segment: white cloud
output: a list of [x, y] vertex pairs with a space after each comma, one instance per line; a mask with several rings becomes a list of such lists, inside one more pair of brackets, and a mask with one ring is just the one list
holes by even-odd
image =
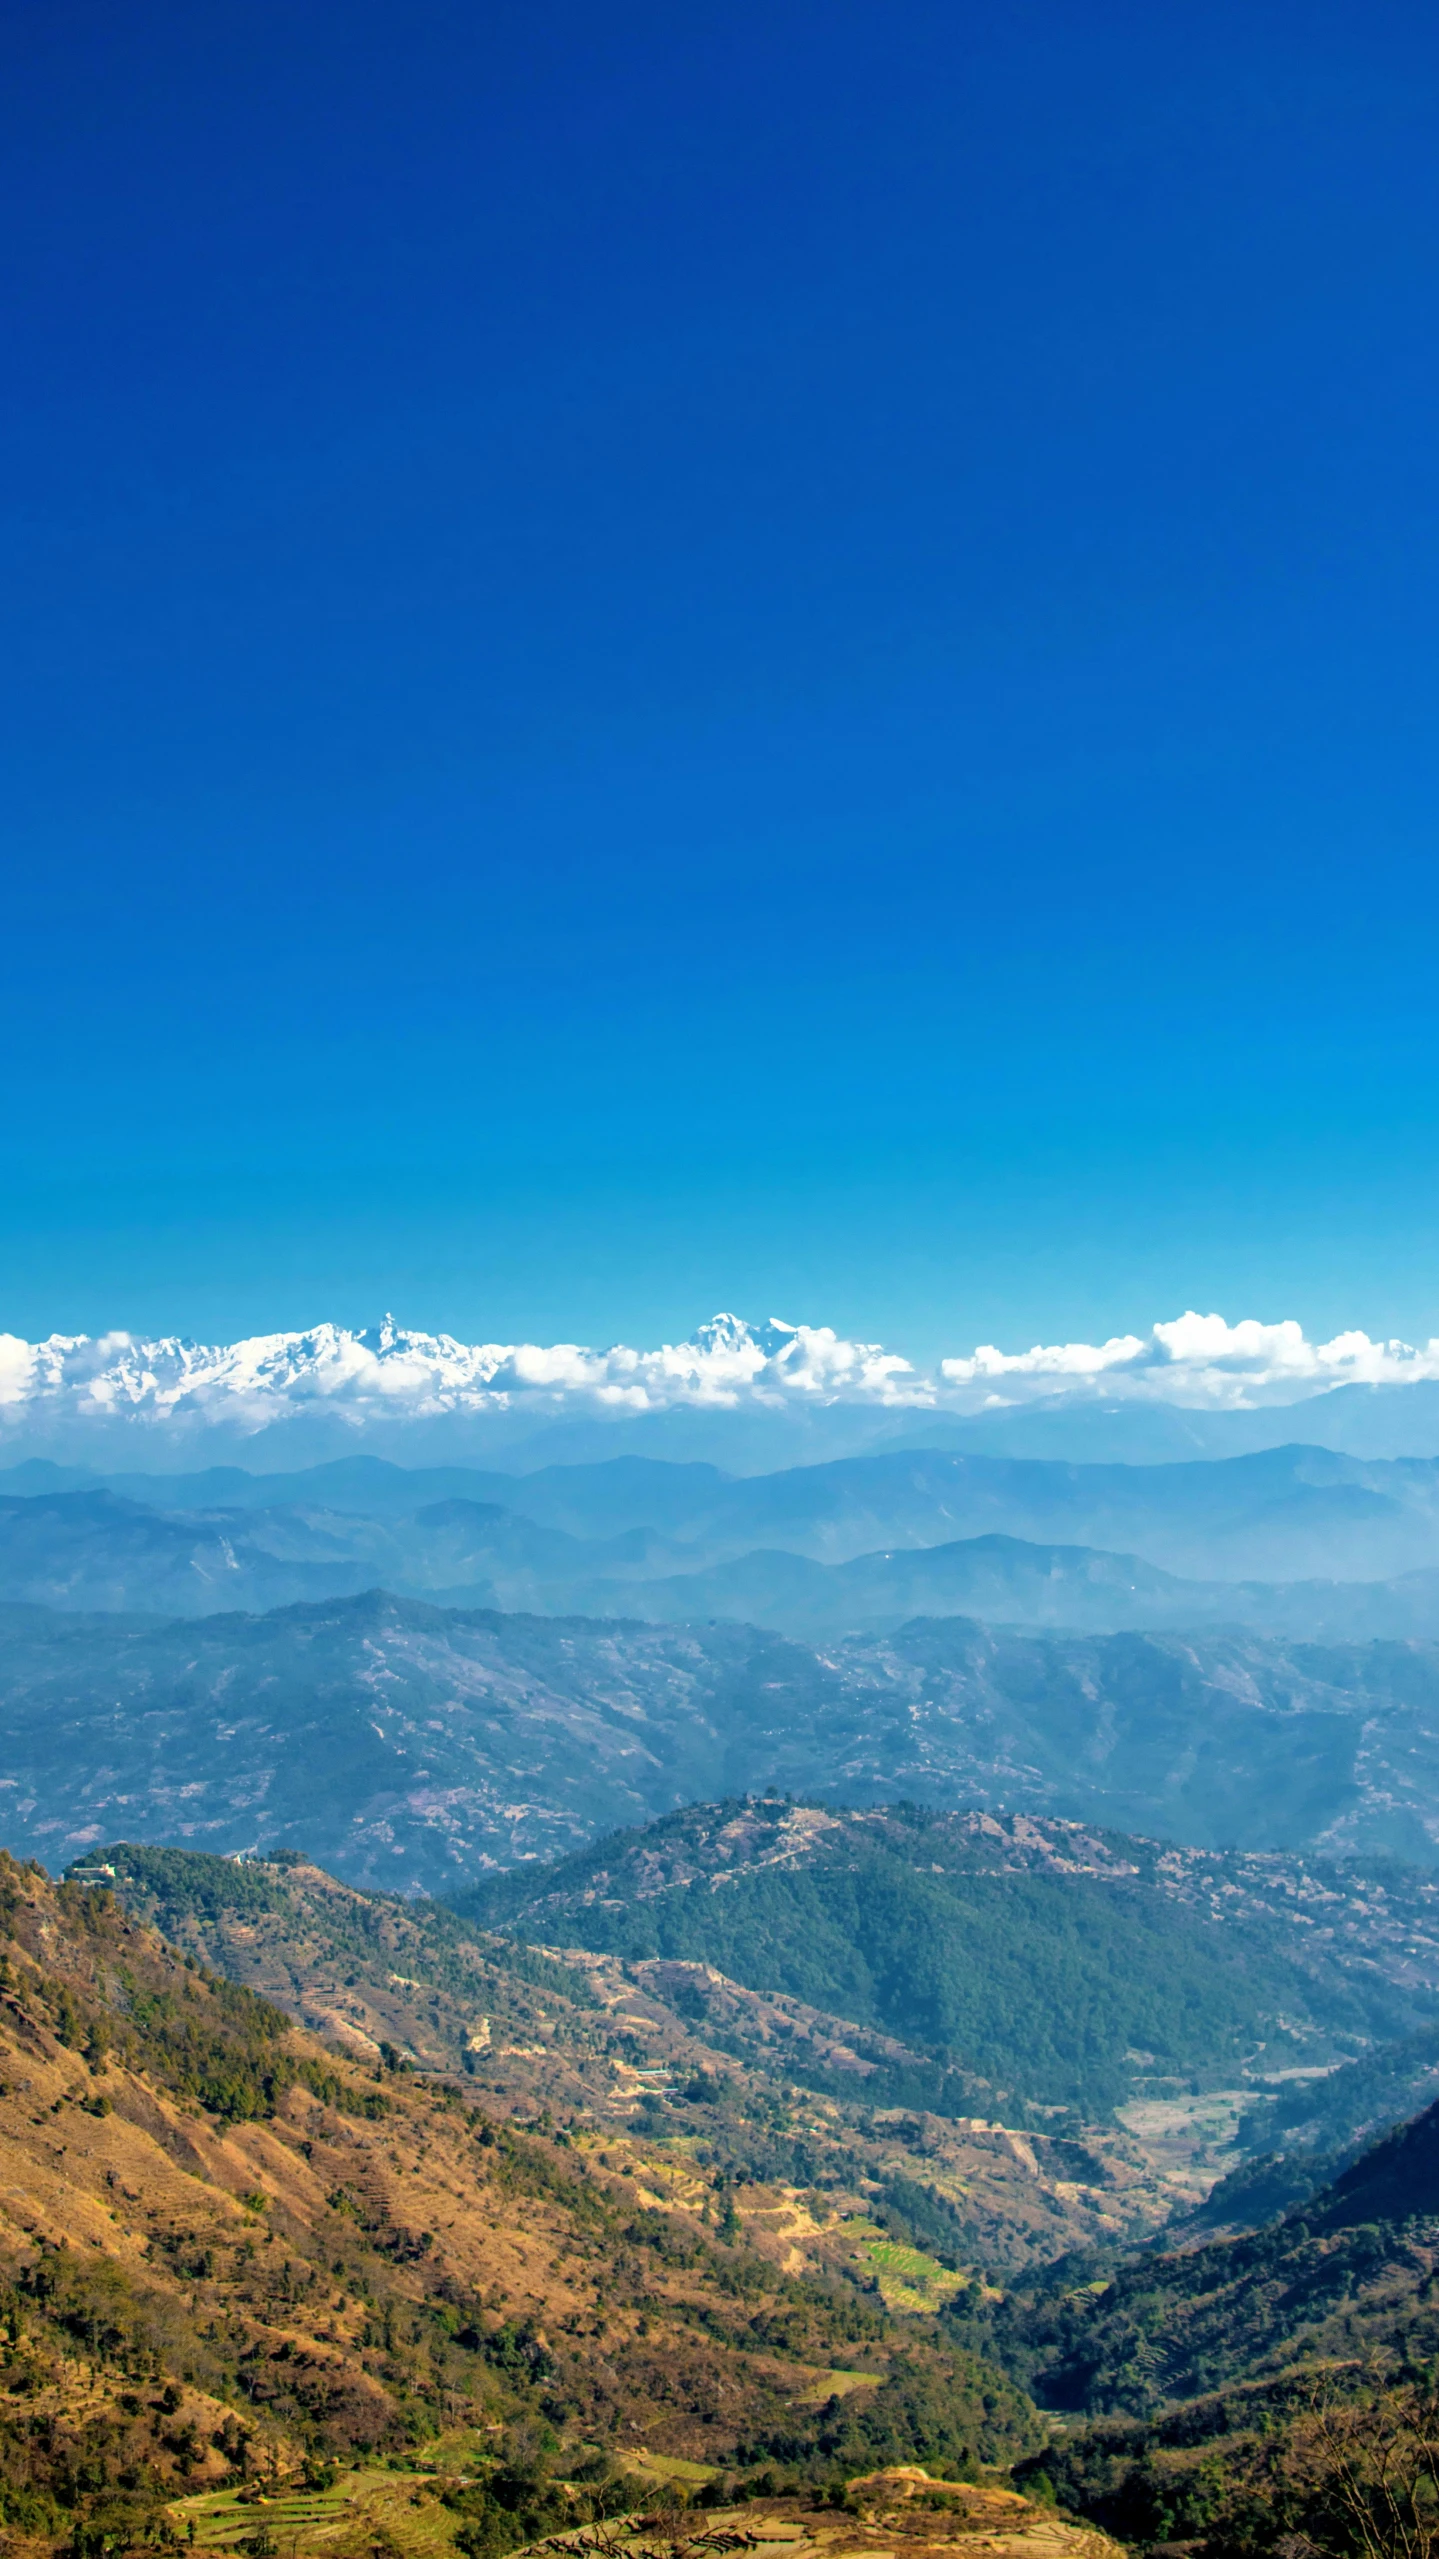
[[791, 1409], [838, 1404], [971, 1412], [1044, 1399], [1131, 1398], [1214, 1410], [1298, 1401], [1350, 1382], [1387, 1385], [1439, 1377], [1439, 1339], [1418, 1347], [1350, 1331], [1315, 1345], [1294, 1320], [1269, 1323], [1188, 1312], [1139, 1335], [1005, 1352], [992, 1344], [943, 1360], [932, 1377], [880, 1345], [848, 1339], [830, 1328], [718, 1316], [685, 1341], [648, 1350], [568, 1344], [470, 1344], [385, 1323], [362, 1333], [331, 1325], [210, 1346], [174, 1337], [147, 1341], [120, 1332], [97, 1337], [52, 1336], [36, 1345], [0, 1333], [0, 1425], [12, 1435], [63, 1422], [199, 1433], [222, 1423], [230, 1432], [253, 1433], [285, 1417], [323, 1409], [361, 1433], [371, 1422], [577, 1408], [634, 1415], [677, 1407]]
[[1312, 1344], [1294, 1319], [1268, 1324], [1251, 1318], [1232, 1324], [1217, 1314], [1201, 1315], [1191, 1310], [1171, 1321], [1155, 1323], [1147, 1337], [1121, 1336], [1100, 1345], [1039, 1346], [1011, 1355], [986, 1345], [967, 1358], [947, 1358], [939, 1364], [942, 1384], [958, 1396], [983, 1386], [992, 1405], [1045, 1393], [1091, 1391], [1217, 1410], [1301, 1399], [1345, 1383], [1392, 1385], [1439, 1378], [1439, 1338], [1417, 1347], [1397, 1340], [1375, 1341], [1362, 1331], [1347, 1331], [1324, 1343]]
[[1019, 1354], [1005, 1354], [993, 1345], [980, 1346], [969, 1358], [947, 1358], [941, 1362], [941, 1376], [955, 1387], [993, 1379], [1091, 1380], [1115, 1368], [1131, 1366], [1147, 1347], [1137, 1336], [1117, 1337], [1102, 1345], [1075, 1344], [1038, 1346]]
[[36, 1365], [35, 1349], [21, 1338], [8, 1333], [0, 1333], [0, 1407], [23, 1404], [30, 1394]]

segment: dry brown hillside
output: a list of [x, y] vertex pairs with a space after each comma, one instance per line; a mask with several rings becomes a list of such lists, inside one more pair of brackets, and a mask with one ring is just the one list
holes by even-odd
[[[63, 1884], [0, 1857], [0, 2312], [6, 2326], [0, 2412], [0, 2480], [10, 2529], [53, 2535], [100, 2515], [122, 2542], [175, 2495], [362, 2457], [410, 2458], [442, 2440], [481, 2499], [497, 2447], [588, 2478], [565, 2493], [594, 2501], [615, 2457], [645, 2451], [718, 2468], [770, 2459], [819, 2474], [916, 2452], [963, 2465], [1006, 2458], [1037, 2438], [1023, 2395], [943, 2342], [932, 2320], [898, 2320], [819, 2251], [795, 2263], [785, 2232], [739, 2221], [699, 2171], [648, 2182], [641, 2157], [602, 2135], [516, 2130], [464, 2090], [346, 2059], [294, 2026], [281, 2010], [171, 1946], [105, 1891]], [[521, 2495], [494, 2545], [525, 2535]]]

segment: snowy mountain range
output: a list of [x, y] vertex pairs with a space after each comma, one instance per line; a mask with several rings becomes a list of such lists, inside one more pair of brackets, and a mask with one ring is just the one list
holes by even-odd
[[255, 1430], [311, 1404], [347, 1413], [361, 1429], [372, 1418], [502, 1410], [520, 1401], [540, 1409], [576, 1398], [611, 1410], [652, 1411], [677, 1403], [732, 1405], [746, 1397], [783, 1401], [792, 1396], [928, 1402], [930, 1392], [905, 1361], [870, 1345], [840, 1341], [831, 1330], [779, 1323], [753, 1326], [721, 1313], [681, 1345], [641, 1352], [621, 1345], [598, 1352], [578, 1345], [466, 1344], [449, 1335], [406, 1330], [388, 1316], [375, 1328], [355, 1332], [327, 1322], [308, 1331], [266, 1334], [217, 1347], [174, 1336], [149, 1341], [119, 1332], [97, 1337], [54, 1336], [35, 1344], [0, 1335], [0, 1413], [9, 1424], [60, 1409], [104, 1421], [125, 1418], [161, 1425], [224, 1422]]
[[[682, 1342], [653, 1348], [481, 1343], [406, 1329], [387, 1316], [376, 1328], [355, 1331], [330, 1323], [212, 1346], [177, 1336], [146, 1340], [124, 1332], [29, 1341], [0, 1333], [0, 1446], [76, 1457], [118, 1444], [238, 1450], [262, 1437], [296, 1448], [412, 1445], [488, 1437], [495, 1446], [557, 1422], [650, 1424], [665, 1416], [811, 1425], [822, 1415], [928, 1432], [1064, 1414], [1167, 1413], [1180, 1428], [1171, 1454], [1202, 1453], [1204, 1417], [1247, 1423], [1246, 1445], [1305, 1436], [1344, 1446], [1332, 1426], [1359, 1401], [1405, 1407], [1398, 1438], [1408, 1454], [1439, 1434], [1439, 1339], [1418, 1347], [1353, 1331], [1316, 1345], [1293, 1320], [1270, 1324], [1189, 1313], [1140, 1335], [1006, 1352], [987, 1345], [924, 1370], [881, 1345], [848, 1339], [829, 1327], [717, 1315]], [[1302, 1426], [1290, 1408], [1308, 1406]]]

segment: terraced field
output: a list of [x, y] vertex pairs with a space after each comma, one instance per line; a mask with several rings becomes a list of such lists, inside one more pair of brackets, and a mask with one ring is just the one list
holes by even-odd
[[[641, 2458], [632, 2469], [639, 2509], [616, 2520], [553, 2533], [529, 2548], [562, 2559], [729, 2559], [740, 2552], [770, 2559], [898, 2559], [920, 2559], [962, 2548], [966, 2559], [1121, 2559], [1114, 2542], [998, 2486], [943, 2482], [916, 2466], [897, 2466], [857, 2479], [838, 2507], [814, 2492], [755, 2498], [735, 2507], [686, 2514], [683, 2500], [710, 2476], [702, 2465]], [[440, 2475], [359, 2470], [324, 2493], [263, 2497], [244, 2504], [231, 2492], [176, 2501], [168, 2511], [194, 2549], [269, 2547], [282, 2559], [295, 2550], [364, 2551], [369, 2559], [430, 2559], [453, 2547], [452, 2520], [435, 2498]]]
[[[435, 2448], [437, 2457], [424, 2467], [366, 2464], [338, 2472], [330, 2486], [310, 2490], [282, 2480], [271, 2490], [254, 2483], [174, 2499], [166, 2511], [190, 2550], [270, 2554], [272, 2559], [291, 2559], [298, 2552], [382, 2554], [383, 2559], [449, 2559], [461, 2518], [442, 2502], [443, 2490], [459, 2483], [473, 2470], [478, 2443], [474, 2431], [467, 2430]], [[646, 2462], [632, 2465], [637, 2503], [652, 2495], [664, 2475], [682, 2472], [697, 2486], [713, 2474], [705, 2465]]]

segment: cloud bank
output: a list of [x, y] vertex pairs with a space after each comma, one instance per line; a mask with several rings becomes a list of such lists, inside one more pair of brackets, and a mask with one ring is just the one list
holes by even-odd
[[1240, 1411], [1305, 1400], [1343, 1385], [1396, 1386], [1439, 1377], [1439, 1338], [1417, 1346], [1351, 1331], [1316, 1345], [1293, 1320], [1270, 1324], [1188, 1312], [1139, 1335], [1006, 1352], [990, 1344], [942, 1360], [931, 1374], [879, 1345], [848, 1340], [830, 1328], [718, 1316], [683, 1343], [648, 1350], [536, 1344], [474, 1345], [385, 1323], [363, 1332], [330, 1325], [210, 1346], [175, 1337], [145, 1341], [125, 1333], [28, 1341], [0, 1333], [0, 1437], [35, 1439], [59, 1430], [131, 1428], [169, 1438], [220, 1429], [239, 1437], [320, 1413], [359, 1434], [379, 1423], [581, 1410], [624, 1417], [677, 1409], [794, 1411], [835, 1405], [973, 1414], [1038, 1402], [1097, 1400], [1161, 1403], [1201, 1411]]
[[1376, 1341], [1361, 1331], [1347, 1331], [1324, 1343], [1312, 1343], [1293, 1319], [1268, 1324], [1250, 1318], [1231, 1325], [1220, 1315], [1189, 1312], [1171, 1321], [1156, 1323], [1147, 1337], [1117, 1336], [1102, 1344], [1041, 1345], [1015, 1354], [984, 1345], [967, 1357], [944, 1358], [938, 1370], [942, 1386], [953, 1394], [979, 1398], [983, 1409], [1044, 1395], [1102, 1392], [1211, 1411], [1303, 1400], [1345, 1384], [1392, 1386], [1439, 1378], [1439, 1338], [1417, 1347], [1397, 1340]]

